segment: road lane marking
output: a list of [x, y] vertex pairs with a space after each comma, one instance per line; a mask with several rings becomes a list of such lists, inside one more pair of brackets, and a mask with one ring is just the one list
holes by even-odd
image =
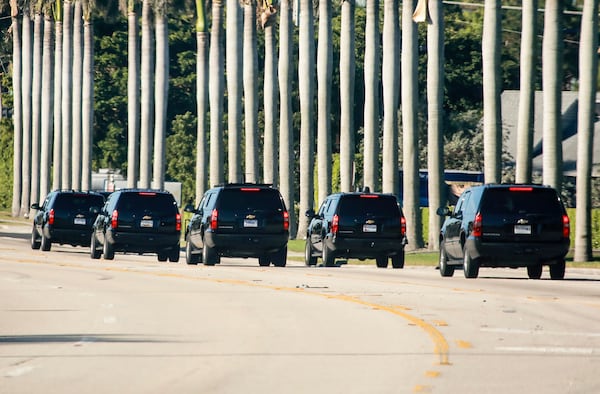
[[564, 336], [585, 337], [589, 337], [596, 338], [600, 337], [600, 332], [577, 332], [555, 331], [548, 331], [541, 329], [527, 329], [505, 328], [500, 327], [496, 328], [486, 327], [482, 327], [479, 331], [493, 333], [512, 334], [535, 335], [541, 335]]
[[495, 349], [498, 351], [508, 352], [525, 353], [548, 354], [575, 355], [600, 355], [600, 348], [560, 347], [521, 347], [515, 346], [511, 347], [510, 346], [506, 347], [496, 347]]

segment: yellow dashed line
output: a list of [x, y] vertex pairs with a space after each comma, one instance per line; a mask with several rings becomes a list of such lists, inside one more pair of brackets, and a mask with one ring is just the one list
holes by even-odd
[[456, 345], [460, 348], [464, 349], [468, 349], [472, 348], [472, 344], [470, 342], [461, 340], [457, 340], [456, 343]]

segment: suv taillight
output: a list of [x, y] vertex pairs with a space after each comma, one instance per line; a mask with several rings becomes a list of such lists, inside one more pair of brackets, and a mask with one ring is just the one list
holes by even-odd
[[287, 211], [283, 211], [283, 227], [285, 231], [288, 231], [289, 229], [289, 214]]
[[337, 235], [339, 228], [339, 217], [337, 214], [333, 216], [331, 227], [331, 232], [332, 230], [333, 235]]
[[182, 214], [178, 213], [176, 215], [176, 231], [181, 231], [181, 215]]
[[114, 229], [116, 229], [118, 225], [118, 212], [119, 211], [115, 210], [112, 212], [111, 219], [111, 227]]
[[477, 213], [477, 214], [473, 223], [472, 231], [472, 235], [475, 237], [481, 237], [482, 235], [482, 218], [481, 213]]
[[563, 215], [562, 222], [563, 220], [563, 237], [565, 238], [569, 238], [570, 236], [570, 221], [568, 216], [567, 215]]
[[400, 220], [401, 230], [401, 234], [404, 235], [406, 234], [406, 220], [404, 216], [401, 216]]
[[218, 213], [217, 209], [213, 209], [211, 214], [210, 225], [211, 230], [216, 230], [218, 226]]
[[48, 223], [49, 225], [53, 225], [55, 220], [55, 213], [54, 209], [50, 209], [48, 215]]

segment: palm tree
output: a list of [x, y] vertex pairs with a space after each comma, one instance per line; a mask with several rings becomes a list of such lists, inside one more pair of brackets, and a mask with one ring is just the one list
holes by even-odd
[[299, 221], [297, 237], [305, 237], [308, 221], [304, 214], [308, 210], [313, 208], [314, 177], [313, 173], [314, 159], [314, 136], [313, 109], [315, 72], [314, 67], [314, 20], [312, 4], [312, 0], [300, 0], [299, 52], [298, 73], [301, 124], [300, 135], [300, 190]]
[[82, 98], [82, 125], [81, 134], [82, 138], [81, 173], [81, 190], [90, 190], [92, 187], [91, 177], [94, 110], [94, 37], [92, 13], [95, 7], [94, 0], [83, 0], [83, 43]]
[[242, 11], [239, 0], [227, 0], [226, 7], [227, 11], [226, 16], [226, 65], [228, 102], [227, 109], [228, 131], [228, 180], [231, 182], [241, 182], [243, 178], [242, 175], [241, 134], [242, 116], [242, 68], [243, 62], [242, 49], [243, 49], [241, 36], [243, 18]]
[[348, 192], [353, 189], [355, 141], [354, 134], [354, 95], [355, 73], [355, 0], [343, 0], [341, 6], [340, 56], [340, 159], [340, 187], [342, 192]]
[[[428, 182], [429, 206], [434, 212], [437, 207], [445, 206], [445, 188], [443, 162], [443, 103], [444, 69], [444, 47], [443, 6], [441, 0], [429, 0], [428, 7], [431, 21], [427, 29], [427, 51], [428, 55], [427, 70], [428, 132]], [[439, 250], [439, 233], [442, 223], [442, 217], [431, 213], [429, 217], [429, 249]]]
[[243, 71], [244, 102], [245, 145], [245, 180], [249, 182], [257, 182], [259, 177], [258, 154], [258, 95], [256, 83], [257, 75], [257, 48], [256, 25], [256, 4], [254, 0], [245, 0], [243, 3], [244, 21], [243, 54], [244, 58]]
[[222, 0], [213, 0], [212, 5], [212, 20], [211, 37], [209, 57], [209, 76], [210, 124], [210, 181], [211, 185], [215, 185], [223, 183], [224, 178], [223, 169], [223, 128], [222, 124], [224, 83], [223, 66], [223, 5]]
[[206, 189], [208, 177], [207, 176], [207, 130], [206, 118], [208, 110], [208, 71], [209, 73], [207, 53], [208, 55], [209, 36], [204, 5], [204, 0], [196, 0], [197, 17], [196, 26], [197, 50], [197, 118], [198, 116], [197, 129], [196, 164], [196, 203], [199, 203]]
[[154, 78], [153, 40], [151, 0], [143, 0], [142, 5], [142, 19], [141, 28], [142, 32], [141, 45], [140, 87], [141, 91], [140, 102], [140, 113], [141, 117], [140, 126], [140, 172], [139, 187], [144, 188], [149, 188], [151, 183], [153, 141], [153, 130], [154, 118], [153, 116], [154, 102], [153, 98], [154, 94], [153, 84]]
[[83, 51], [82, 0], [74, 0], [73, 17], [73, 49], [72, 83], [72, 126], [71, 130], [72, 146], [71, 150], [72, 158], [72, 166], [71, 185], [73, 189], [81, 190], [81, 167], [82, 163], [81, 159], [82, 149], [82, 95]]
[[562, 134], [560, 126], [561, 120], [561, 98], [562, 66], [561, 62], [562, 52], [561, 24], [562, 0], [547, 0], [545, 3], [544, 34], [542, 47], [543, 79], [543, 148], [543, 183], [560, 190], [562, 185]]
[[482, 46], [483, 78], [483, 117], [484, 139], [484, 176], [487, 183], [501, 183], [501, 160], [502, 138], [500, 92], [501, 87], [500, 76], [500, 66], [501, 0], [485, 0]]
[[264, 84], [264, 133], [263, 156], [263, 181], [266, 183], [276, 184], [278, 179], [277, 162], [277, 150], [278, 140], [276, 132], [277, 128], [276, 114], [277, 100], [277, 67], [276, 44], [276, 8], [267, 0], [260, 2], [260, 22], [264, 31], [265, 51]]
[[33, 5], [34, 11], [33, 59], [33, 64], [31, 102], [31, 173], [30, 201], [34, 202], [38, 202], [40, 198], [39, 193], [40, 171], [40, 155], [41, 145], [40, 141], [41, 133], [41, 109], [42, 87], [42, 57], [43, 35], [43, 17], [40, 3]]
[[167, 0], [155, 0], [155, 4], [156, 48], [155, 96], [155, 121], [154, 144], [153, 179], [153, 187], [157, 189], [163, 189], [165, 180], [165, 152], [167, 121], [167, 109], [169, 82], [169, 44], [167, 14]]
[[418, 107], [418, 36], [417, 27], [412, 18], [412, 11], [415, 7], [416, 0], [404, 0], [402, 14], [402, 53], [401, 57], [402, 77], [401, 87], [402, 101], [402, 114], [403, 156], [402, 160], [403, 174], [403, 212], [406, 218], [408, 244], [407, 248], [413, 250], [423, 247], [422, 222], [419, 193], [419, 159], [418, 154], [419, 150]]
[[280, 98], [279, 137], [279, 173], [280, 179], [279, 184], [281, 193], [289, 212], [290, 232], [290, 237], [295, 237], [296, 231], [296, 222], [294, 205], [295, 201], [294, 190], [294, 168], [295, 164], [293, 144], [294, 138], [292, 120], [292, 79], [293, 35], [292, 6], [290, 0], [281, 0], [280, 6], [279, 57], [278, 69]]
[[55, 4], [54, 13], [55, 24], [54, 31], [54, 85], [54, 127], [53, 150], [53, 164], [52, 187], [53, 190], [61, 189], [62, 183], [62, 110], [62, 80], [63, 34], [63, 13], [62, 2], [58, 0]]
[[384, 0], [383, 50], [383, 62], [382, 75], [384, 108], [383, 131], [383, 153], [382, 192], [398, 194], [398, 115], [397, 115], [400, 85], [399, 80], [400, 73], [398, 60], [400, 57], [399, 17], [398, 0]]
[[598, 58], [597, 54], [598, 42], [598, 10], [599, 6], [597, 0], [585, 0], [581, 22], [581, 35], [579, 53], [579, 95], [577, 140], [578, 140], [576, 193], [576, 221], [574, 261], [579, 262], [591, 261], [593, 256], [592, 252], [591, 207], [591, 173], [593, 157], [596, 91], [596, 86], [598, 71]]
[[73, 19], [72, 15], [73, 9], [71, 0], [65, 0], [63, 4], [64, 8], [63, 21], [63, 43], [62, 76], [62, 103], [61, 107], [62, 117], [62, 148], [61, 152], [62, 162], [61, 187], [69, 190], [71, 186], [72, 162], [71, 158], [72, 140], [72, 70], [73, 50], [72, 46], [73, 42], [73, 29], [72, 31]]
[[17, 0], [10, 0], [11, 14], [11, 29], [13, 40], [12, 78], [13, 88], [13, 128], [14, 132], [13, 147], [13, 189], [11, 213], [13, 217], [19, 216], [21, 204], [22, 174], [22, 128], [23, 124], [22, 113], [22, 55], [21, 28], [21, 24], [19, 18], [19, 9]]
[[53, 123], [52, 119], [53, 115], [54, 65], [54, 21], [51, 8], [49, 4], [45, 4], [44, 9], [44, 33], [43, 38], [42, 73], [41, 134], [40, 173], [40, 191], [39, 196], [44, 199], [50, 190], [52, 156], [53, 134]]
[[366, 0], [366, 13], [364, 70], [365, 84], [364, 125], [364, 177], [363, 186], [368, 186], [374, 191], [379, 190], [378, 181], [379, 155], [379, 66], [380, 62], [379, 39], [379, 0]]
[[331, 106], [332, 62], [332, 57], [333, 47], [332, 43], [331, 0], [319, 0], [319, 25], [317, 55], [317, 86], [318, 90], [317, 143], [318, 192], [318, 205], [331, 193], [331, 182], [332, 174], [331, 155], [332, 151], [331, 144], [331, 128], [330, 124]]
[[22, 175], [21, 198], [21, 215], [28, 216], [30, 208], [31, 174], [31, 139], [32, 119], [31, 115], [32, 109], [32, 48], [31, 25], [30, 11], [29, 4], [24, 4], [23, 12], [22, 31], [22, 89], [21, 93], [22, 101], [22, 160], [21, 167]]

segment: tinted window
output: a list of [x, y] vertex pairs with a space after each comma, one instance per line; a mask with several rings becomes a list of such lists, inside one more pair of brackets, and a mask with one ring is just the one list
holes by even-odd
[[343, 215], [356, 216], [366, 214], [376, 216], [399, 216], [399, 208], [396, 199], [390, 196], [366, 195], [348, 195], [341, 199], [338, 212]]
[[57, 196], [54, 206], [55, 209], [60, 210], [87, 211], [91, 206], [101, 207], [104, 203], [104, 198], [99, 195], [75, 194], [61, 194]]
[[492, 188], [487, 191], [483, 200], [481, 210], [485, 212], [522, 213], [539, 214], [544, 214], [556, 212], [562, 212], [562, 207], [556, 193], [553, 189], [529, 188], [500, 188], [496, 189]]
[[236, 210], [245, 211], [249, 209], [256, 210], [282, 210], [282, 203], [279, 194], [276, 190], [269, 189], [247, 188], [241, 188], [239, 189], [223, 189], [220, 194], [219, 201], [219, 209], [224, 209], [234, 211]]
[[176, 209], [176, 203], [174, 199], [170, 194], [156, 193], [141, 192], [139, 193], [124, 193], [119, 200], [117, 209], [128, 212], [141, 214], [146, 213], [151, 213], [158, 216], [168, 216], [173, 214]]

